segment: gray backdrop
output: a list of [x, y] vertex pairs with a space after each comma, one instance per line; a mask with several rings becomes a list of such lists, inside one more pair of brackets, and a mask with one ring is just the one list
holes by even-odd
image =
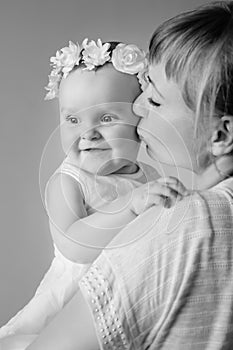
[[[42, 154], [46, 143], [51, 134], [58, 125], [56, 103], [43, 101], [44, 90], [49, 72], [49, 58], [57, 49], [66, 45], [68, 40], [79, 41], [86, 37], [96, 39], [100, 36], [104, 41], [115, 40], [136, 43], [146, 50], [150, 37], [156, 26], [166, 19], [182, 11], [190, 9], [207, 1], [200, 0], [43, 0], [1, 0], [0, 15], [1, 61], [0, 68], [1, 90], [1, 119], [0, 136], [1, 148], [1, 193], [0, 277], [0, 326], [4, 323], [31, 298], [36, 287], [48, 267], [52, 257], [52, 244], [48, 227], [48, 222], [40, 194], [39, 171]], [[43, 160], [41, 173], [42, 189], [46, 180], [63, 157], [56, 132]]]

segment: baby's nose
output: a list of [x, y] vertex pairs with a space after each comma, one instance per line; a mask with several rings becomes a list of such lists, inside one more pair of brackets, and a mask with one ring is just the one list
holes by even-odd
[[101, 138], [101, 133], [100, 135], [99, 131], [94, 128], [91, 128], [86, 130], [82, 133], [81, 137], [82, 139], [93, 140], [97, 140]]

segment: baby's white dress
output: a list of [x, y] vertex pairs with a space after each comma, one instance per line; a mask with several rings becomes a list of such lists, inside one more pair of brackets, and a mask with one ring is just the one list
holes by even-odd
[[[37, 335], [65, 305], [72, 297], [78, 289], [78, 284], [83, 275], [86, 273], [90, 266], [89, 264], [80, 264], [72, 262], [63, 256], [54, 245], [54, 258], [49, 269], [37, 289], [35, 294], [28, 304], [22, 309], [0, 329], [0, 338], [11, 335]], [[107, 202], [116, 199], [119, 195], [123, 195], [142, 184], [155, 179], [158, 177], [157, 171], [147, 164], [139, 162], [139, 170], [133, 174], [114, 174], [106, 176], [97, 176], [87, 172], [77, 167], [67, 158], [66, 158], [51, 177], [48, 183], [56, 174], [60, 173], [69, 175], [77, 181], [81, 186], [83, 193], [87, 214], [90, 215]]]

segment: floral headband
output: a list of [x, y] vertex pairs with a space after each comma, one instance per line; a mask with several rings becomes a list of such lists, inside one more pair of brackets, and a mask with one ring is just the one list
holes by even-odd
[[111, 45], [108, 43], [103, 44], [99, 38], [96, 42], [92, 40], [88, 44], [88, 40], [86, 37], [80, 46], [78, 43], [69, 42], [69, 46], [57, 51], [55, 58], [54, 56], [50, 58], [52, 69], [51, 73], [49, 76], [49, 83], [45, 88], [48, 92], [45, 97], [45, 100], [49, 100], [58, 96], [59, 86], [62, 78], [66, 78], [75, 66], [84, 65], [83, 70], [92, 70], [99, 66], [103, 65], [107, 62], [111, 62], [116, 70], [125, 73], [133, 75], [136, 74], [143, 90], [146, 83], [144, 77], [147, 70], [148, 62], [145, 52], [133, 44], [126, 44], [120, 43], [112, 50], [112, 54], [110, 57], [111, 51], [108, 51]]

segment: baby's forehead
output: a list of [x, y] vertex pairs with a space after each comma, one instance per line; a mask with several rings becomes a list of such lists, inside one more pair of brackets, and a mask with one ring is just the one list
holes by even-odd
[[97, 67], [97, 69], [93, 70], [88, 70], [83, 67], [80, 67], [72, 72], [71, 74], [74, 78], [74, 80], [76, 75], [78, 80], [80, 84], [91, 85], [96, 82], [106, 84], [114, 84], [119, 86], [124, 85], [128, 85], [130, 89], [133, 84], [137, 86], [140, 86], [136, 75], [134, 74], [129, 74], [118, 71], [113, 67], [112, 63], [108, 63], [103, 66]]
[[78, 115], [84, 114], [82, 115], [89, 114], [97, 115], [110, 114], [120, 114], [123, 116], [128, 114], [126, 113], [131, 113], [132, 109], [133, 103], [125, 102], [110, 102], [106, 103], [102, 103], [90, 106], [86, 107], [88, 108], [83, 108], [83, 104], [78, 105], [77, 103], [73, 104], [70, 104], [66, 105], [60, 104], [60, 110], [62, 114], [80, 114]]
[[71, 101], [73, 100], [80, 104], [89, 105], [88, 101], [95, 105], [113, 102], [132, 103], [141, 92], [139, 83], [136, 75], [132, 75], [116, 71], [113, 67], [111, 63], [94, 71], [95, 70], [90, 71], [79, 68], [74, 71], [66, 78], [62, 80], [60, 87], [60, 100]]

